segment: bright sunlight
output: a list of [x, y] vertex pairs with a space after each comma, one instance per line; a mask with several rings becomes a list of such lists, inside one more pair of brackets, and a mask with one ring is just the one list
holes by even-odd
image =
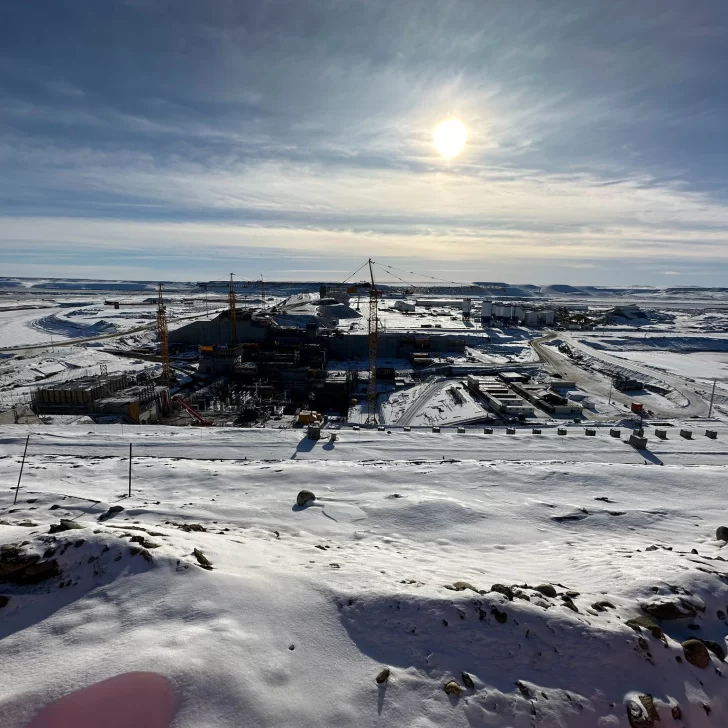
[[467, 131], [465, 127], [459, 120], [454, 119], [450, 119], [440, 123], [435, 129], [433, 136], [433, 142], [436, 149], [443, 157], [450, 158], [457, 156], [463, 150], [467, 137]]

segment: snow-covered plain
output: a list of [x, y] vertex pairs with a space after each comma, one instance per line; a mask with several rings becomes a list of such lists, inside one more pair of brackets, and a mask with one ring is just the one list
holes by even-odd
[[[8, 561], [34, 554], [43, 562], [55, 561], [57, 573], [36, 584], [0, 583], [0, 595], [10, 598], [0, 612], [4, 675], [0, 715], [2, 728], [49, 727], [49, 715], [82, 709], [79, 699], [44, 711], [54, 702], [84, 687], [130, 672], [154, 702], [170, 680], [175, 717], [138, 718], [138, 727], [328, 726], [625, 728], [629, 712], [649, 714], [638, 695], [651, 695], [662, 725], [721, 728], [728, 724], [728, 666], [711, 652], [703, 669], [687, 662], [681, 642], [695, 636], [727, 649], [728, 571], [715, 527], [726, 524], [727, 429], [719, 429], [718, 439], [670, 437], [645, 456], [600, 429], [594, 438], [574, 426], [568, 434], [466, 435], [341, 430], [337, 442], [304, 440], [300, 431], [196, 430], [152, 427], [33, 429], [17, 506], [12, 497], [28, 428], [0, 427], [0, 543], [17, 545], [0, 551], [0, 579], [6, 579]], [[643, 607], [656, 614], [679, 610], [685, 617], [629, 626], [628, 619], [648, 616]], [[126, 497], [129, 442], [134, 446], [132, 497]], [[73, 520], [81, 529], [48, 534], [61, 518]], [[294, 505], [302, 487], [318, 496], [304, 508]], [[108, 707], [120, 703], [112, 682], [105, 687]], [[119, 726], [122, 707], [103, 717], [107, 726]], [[114, 503], [126, 509], [105, 521], [98, 518]], [[450, 679], [460, 684], [459, 695], [443, 691]], [[380, 685], [374, 679], [387, 667], [391, 673]]]

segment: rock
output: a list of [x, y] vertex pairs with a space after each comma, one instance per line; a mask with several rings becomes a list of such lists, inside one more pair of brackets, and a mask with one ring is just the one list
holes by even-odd
[[390, 668], [384, 668], [375, 678], [376, 683], [381, 685], [388, 681], [391, 674]]
[[687, 661], [697, 667], [704, 669], [710, 664], [710, 656], [706, 645], [701, 641], [697, 639], [689, 639], [682, 643], [684, 656]]
[[210, 570], [213, 568], [212, 563], [204, 554], [203, 552], [196, 548], [193, 550], [193, 554], [197, 560], [198, 564], [203, 568]]
[[10, 600], [10, 597], [4, 595], [0, 595], [0, 609], [6, 607]]
[[141, 555], [148, 563], [153, 563], [153, 558], [151, 554], [146, 549], [136, 546], [130, 547], [130, 552], [132, 556]]
[[498, 623], [503, 624], [507, 622], [507, 614], [499, 609], [495, 605], [491, 607], [491, 613], [495, 618]]
[[176, 524], [180, 530], [187, 532], [206, 532], [206, 528], [200, 524], [190, 523], [192, 524]]
[[572, 590], [568, 590], [565, 595], [573, 599], [578, 597], [580, 596], [580, 592]]
[[462, 591], [468, 589], [476, 592], [480, 592], [477, 588], [468, 582], [462, 581], [454, 582], [452, 586], [446, 586], [446, 588], [456, 591]]
[[111, 507], [105, 512], [99, 516], [98, 520], [101, 521], [107, 520], [117, 514], [124, 511], [123, 507], [119, 505], [115, 505]]
[[652, 696], [644, 694], [628, 698], [626, 702], [627, 717], [631, 728], [651, 728], [660, 721]]
[[62, 507], [58, 504], [54, 504], [50, 506], [49, 510], [56, 510], [61, 508]]
[[722, 662], [725, 661], [726, 653], [724, 647], [718, 643], [710, 640], [700, 639], [700, 640], [707, 648], [711, 652]]
[[548, 584], [541, 584], [532, 588], [544, 596], [552, 598], [555, 598], [557, 595], [556, 589], [552, 585]]
[[655, 637], [659, 639], [663, 638], [663, 631], [659, 624], [655, 620], [648, 616], [642, 615], [638, 615], [637, 617], [629, 619], [626, 623], [627, 626], [637, 631], [641, 628], [650, 632]]
[[728, 526], [719, 526], [716, 531], [716, 540], [728, 541]]
[[296, 504], [299, 506], [304, 506], [308, 503], [317, 499], [314, 493], [308, 490], [301, 490], [298, 494], [296, 498]]
[[563, 604], [568, 608], [577, 613], [579, 613], [578, 609], [571, 598], [564, 594], [562, 597]]
[[461, 677], [462, 681], [466, 688], [470, 689], [474, 689], [475, 685], [473, 680], [471, 676], [466, 672], [462, 672]]
[[724, 612], [721, 610], [717, 610], [716, 616], [717, 614], [718, 619], [723, 620], [725, 620], [726, 616], [725, 612]]
[[608, 601], [603, 600], [594, 603], [591, 605], [594, 610], [601, 612], [606, 611], [606, 608], [615, 609], [615, 605]]
[[698, 549], [692, 548], [690, 552], [691, 555], [699, 555]]
[[696, 616], [697, 610], [693, 606], [678, 599], [672, 599], [668, 597], [662, 597], [653, 599], [640, 605], [641, 609], [651, 616], [659, 620], [671, 620]]
[[7, 583], [20, 586], [33, 585], [59, 575], [60, 571], [56, 560], [41, 561], [39, 556], [35, 554], [25, 554], [16, 544], [5, 544], [0, 549], [0, 583]]
[[73, 521], [66, 519], [60, 519], [59, 524], [51, 524], [49, 529], [49, 533], [52, 534], [66, 531], [71, 530], [79, 530], [85, 528], [85, 525], [77, 523]]
[[682, 717], [681, 709], [679, 705], [676, 704], [671, 706], [671, 713], [672, 717], [676, 720], [680, 720]]
[[150, 549], [159, 548], [159, 544], [154, 543], [147, 540], [144, 536], [138, 535], [133, 535], [130, 540], [132, 543], [136, 543], [140, 544], [143, 548]]
[[444, 685], [444, 690], [446, 694], [455, 696], [459, 696], [462, 692], [462, 688], [455, 680], [451, 680]]
[[501, 584], [495, 584], [491, 586], [490, 592], [497, 592], [503, 594], [509, 601], [513, 601], [513, 592], [511, 587]]

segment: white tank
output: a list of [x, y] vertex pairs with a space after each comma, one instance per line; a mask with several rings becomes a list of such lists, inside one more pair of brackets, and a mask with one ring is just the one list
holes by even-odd
[[492, 301], [485, 301], [485, 300], [481, 302], [481, 318], [491, 318], [493, 313], [493, 305]]

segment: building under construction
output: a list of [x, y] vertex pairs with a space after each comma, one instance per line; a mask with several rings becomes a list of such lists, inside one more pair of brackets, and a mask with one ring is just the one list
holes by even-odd
[[72, 380], [41, 386], [31, 394], [31, 407], [36, 414], [56, 414], [61, 415], [80, 414], [107, 419], [111, 417], [134, 424], [143, 424], [160, 422], [170, 409], [169, 389], [165, 386], [160, 386], [142, 376], [134, 378], [123, 372], [123, 374], [87, 376]]

